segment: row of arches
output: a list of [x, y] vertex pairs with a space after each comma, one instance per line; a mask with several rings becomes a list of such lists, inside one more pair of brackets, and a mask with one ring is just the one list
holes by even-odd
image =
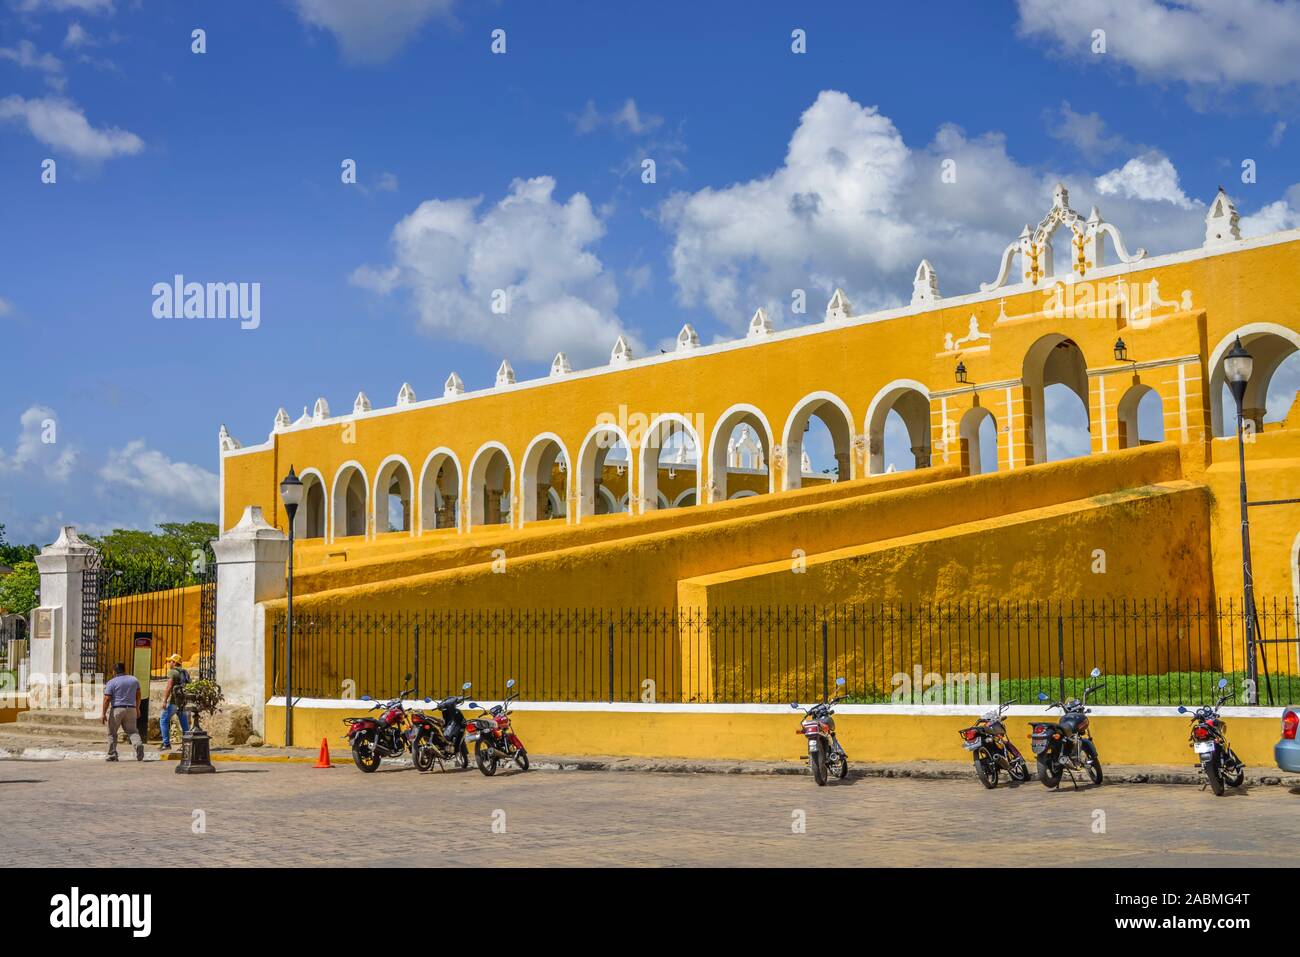
[[[779, 463], [783, 490], [855, 476], [854, 420], [846, 403], [831, 392], [813, 392], [796, 403], [782, 426], [780, 447], [768, 418], [757, 405], [739, 403], [722, 412], [703, 447], [696, 425], [680, 414], [659, 415], [642, 435], [630, 437], [618, 423], [598, 424], [581, 440], [575, 461], [561, 436], [549, 431], [535, 436], [517, 463], [503, 443], [489, 442], [478, 449], [466, 467], [449, 448], [434, 449], [417, 470], [401, 456], [388, 456], [377, 468], [373, 481], [359, 462], [347, 462], [329, 479], [310, 467], [302, 473], [305, 494], [294, 532], [304, 538], [357, 536], [381, 531], [418, 532], [585, 517], [617, 512], [645, 512], [776, 491], [774, 474]], [[1021, 382], [1030, 408], [1032, 460], [1040, 463], [1090, 452], [1088, 364], [1078, 343], [1061, 333], [1038, 338], [1024, 357]], [[932, 407], [930, 390], [921, 382], [903, 379], [889, 383], [871, 400], [863, 424], [861, 461], [870, 475], [931, 465]], [[1245, 402], [1249, 414], [1263, 416], [1271, 381], [1294, 374], [1300, 384], [1300, 335], [1278, 326], [1256, 325], [1238, 331], [1257, 359]], [[1160, 393], [1136, 378], [1114, 407], [1120, 448], [1164, 440], [1165, 410]], [[955, 423], [964, 461], [973, 473], [994, 471], [1005, 460], [1008, 428], [978, 402]], [[1221, 344], [1210, 357], [1211, 412], [1216, 434], [1223, 432], [1224, 413]]]

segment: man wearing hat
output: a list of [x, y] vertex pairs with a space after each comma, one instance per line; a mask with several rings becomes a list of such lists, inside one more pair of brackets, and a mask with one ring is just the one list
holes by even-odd
[[181, 667], [181, 654], [173, 654], [167, 658], [168, 672], [166, 686], [164, 692], [164, 705], [160, 717], [160, 729], [162, 738], [161, 751], [170, 751], [171, 720], [174, 714], [179, 717], [182, 733], [188, 733], [188, 715], [181, 708], [181, 691], [190, 679], [187, 671]]

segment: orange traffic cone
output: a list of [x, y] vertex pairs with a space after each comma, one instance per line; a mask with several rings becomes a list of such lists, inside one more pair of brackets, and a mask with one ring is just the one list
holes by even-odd
[[330, 768], [335, 767], [331, 762], [327, 739], [323, 737], [320, 752], [317, 763], [313, 766], [316, 768]]

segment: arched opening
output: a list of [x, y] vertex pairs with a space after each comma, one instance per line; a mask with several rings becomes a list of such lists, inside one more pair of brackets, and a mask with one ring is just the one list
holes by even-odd
[[1079, 346], [1069, 337], [1053, 333], [1042, 337], [1031, 346], [1023, 363], [1022, 376], [1031, 423], [1033, 463], [1039, 463], [1090, 454], [1091, 446], [1088, 395], [1087, 363]]
[[770, 464], [772, 437], [771, 428], [763, 414], [754, 406], [738, 405], [730, 408], [721, 416], [711, 435], [708, 458], [709, 468], [709, 487], [704, 501], [721, 501], [733, 497], [737, 488], [757, 494], [773, 491]]
[[785, 461], [783, 485], [786, 490], [803, 487], [806, 479], [824, 476], [831, 481], [847, 480], [853, 477], [852, 454], [852, 418], [846, 405], [837, 397], [828, 393], [814, 393], [799, 402], [789, 416], [783, 434]]
[[874, 398], [868, 410], [865, 432], [868, 444], [868, 471], [871, 475], [929, 467], [932, 459], [929, 390], [921, 383], [910, 380], [896, 380], [883, 388]]
[[460, 466], [454, 454], [445, 449], [437, 449], [428, 456], [422, 469], [420, 481], [420, 526], [422, 531], [460, 527]]
[[1117, 423], [1120, 448], [1130, 448], [1161, 441], [1165, 438], [1163, 401], [1157, 392], [1148, 385], [1137, 383], [1130, 387], [1121, 399], [1117, 407]]
[[678, 508], [690, 507], [697, 504], [696, 489], [688, 489], [680, 492], [671, 504], [671, 507]]
[[521, 473], [522, 486], [521, 491], [523, 522], [563, 518], [566, 513], [565, 503], [568, 496], [568, 456], [563, 444], [556, 435], [544, 434], [534, 439], [525, 452]]
[[1252, 375], [1247, 385], [1243, 402], [1243, 417], [1253, 422], [1256, 430], [1262, 431], [1265, 423], [1281, 421], [1286, 418], [1300, 385], [1300, 359], [1295, 358], [1300, 348], [1300, 333], [1274, 323], [1257, 323], [1247, 325], [1225, 337], [1211, 354], [1209, 367], [1211, 412], [1213, 435], [1230, 436], [1235, 433], [1237, 409], [1226, 382], [1222, 358], [1231, 348], [1238, 335], [1253, 359]]
[[360, 536], [367, 535], [368, 495], [368, 484], [366, 475], [359, 465], [350, 463], [341, 467], [335, 478], [332, 498], [334, 503], [332, 521], [334, 538]]
[[472, 528], [484, 525], [510, 525], [513, 517], [512, 491], [514, 484], [514, 469], [508, 453], [503, 446], [496, 443], [488, 443], [477, 452], [470, 469], [470, 481], [468, 494], [470, 507], [470, 524]]
[[389, 532], [411, 532], [413, 527], [412, 518], [412, 492], [413, 482], [409, 466], [401, 456], [392, 456], [381, 464], [376, 476], [374, 496], [374, 529]]
[[[579, 454], [577, 480], [578, 518], [621, 511], [620, 499], [631, 487], [629, 443], [621, 429], [611, 424], [595, 426], [585, 438]], [[612, 492], [608, 485], [616, 486]]]
[[979, 406], [975, 406], [966, 412], [960, 421], [959, 432], [961, 447], [962, 467], [968, 470], [970, 475], [983, 474], [997, 471], [998, 463], [997, 429], [996, 420], [990, 411]]
[[300, 476], [303, 486], [303, 494], [302, 503], [295, 517], [294, 530], [297, 539], [325, 538], [327, 522], [327, 491], [321, 474], [316, 469], [307, 469]]
[[675, 414], [661, 415], [650, 423], [641, 439], [638, 472], [641, 484], [638, 512], [643, 513], [656, 509], [670, 507], [669, 502], [677, 500], [686, 489], [695, 493], [691, 505], [698, 501], [700, 446], [698, 435], [685, 417]]

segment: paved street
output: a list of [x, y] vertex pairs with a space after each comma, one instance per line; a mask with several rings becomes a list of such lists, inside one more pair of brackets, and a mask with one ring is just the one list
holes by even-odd
[[[818, 789], [807, 776], [635, 773], [537, 770], [485, 778], [476, 771], [424, 774], [397, 768], [365, 776], [350, 765], [324, 771], [303, 765], [222, 763], [216, 775], [177, 776], [174, 763], [67, 761], [0, 761], [0, 864], [94, 866], [122, 860], [123, 838], [140, 853], [139, 864], [161, 863], [164, 847], [169, 865], [708, 865], [1217, 865], [1293, 865], [1300, 840], [1300, 790], [1274, 785], [1219, 799], [1188, 785], [1119, 785], [1091, 790], [1049, 792], [1036, 783], [989, 792], [970, 781], [860, 778]], [[791, 831], [802, 811], [807, 833]], [[191, 831], [200, 817], [204, 833]]]

